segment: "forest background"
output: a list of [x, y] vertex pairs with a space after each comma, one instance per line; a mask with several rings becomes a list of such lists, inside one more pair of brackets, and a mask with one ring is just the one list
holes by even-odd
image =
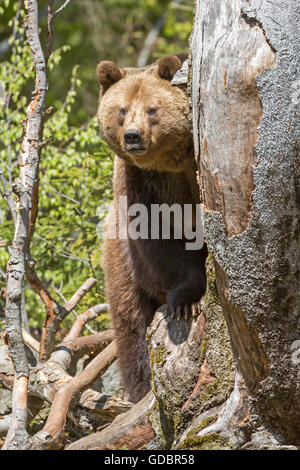
[[[81, 302], [76, 313], [83, 312], [92, 306], [105, 301], [99, 230], [112, 197], [112, 181], [113, 155], [99, 135], [96, 117], [99, 89], [95, 72], [97, 64], [102, 60], [113, 60], [120, 66], [140, 66], [150, 63], [167, 54], [188, 50], [188, 39], [192, 29], [193, 9], [193, 0], [90, 0], [74, 1], [56, 17], [53, 49], [49, 62], [49, 90], [47, 94], [47, 106], [49, 113], [44, 129], [45, 144], [42, 150], [40, 173], [39, 210], [31, 251], [36, 263], [38, 275], [53, 296], [68, 299], [89, 277], [95, 277], [98, 281]], [[23, 133], [20, 123], [25, 117], [26, 107], [30, 100], [30, 92], [33, 88], [34, 74], [31, 53], [25, 39], [25, 32], [22, 22], [25, 15], [23, 1], [1, 0], [0, 5], [0, 173], [6, 180], [7, 194], [11, 194], [11, 187], [18, 172], [17, 161]], [[5, 288], [6, 265], [14, 232], [13, 222], [5, 197], [0, 197], [0, 293]], [[36, 294], [26, 285], [22, 312], [24, 327], [37, 337], [45, 319], [44, 307]], [[95, 331], [100, 331], [109, 327], [109, 318], [105, 312], [89, 325]], [[46, 31], [47, 2], [39, 1], [41, 31]], [[66, 318], [59, 333], [61, 339], [74, 321], [73, 313]], [[4, 322], [4, 302], [0, 295], [0, 329]], [[56, 1], [56, 9], [64, 2]], [[42, 36], [42, 42], [46, 43], [47, 38]]]

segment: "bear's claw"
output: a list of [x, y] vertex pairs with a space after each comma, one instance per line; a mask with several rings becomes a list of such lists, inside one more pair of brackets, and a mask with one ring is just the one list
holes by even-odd
[[201, 311], [201, 306], [200, 301], [192, 304], [188, 303], [181, 304], [176, 307], [172, 308], [171, 309], [169, 305], [168, 304], [167, 313], [171, 319], [175, 319], [176, 321], [180, 321], [184, 320], [187, 321], [190, 317], [194, 317], [194, 318], [200, 315]]

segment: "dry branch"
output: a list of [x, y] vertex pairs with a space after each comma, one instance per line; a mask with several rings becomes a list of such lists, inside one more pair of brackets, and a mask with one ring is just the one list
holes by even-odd
[[96, 354], [100, 352], [104, 347], [114, 339], [114, 333], [112, 329], [108, 329], [108, 330], [94, 334], [86, 336], [70, 339], [65, 338], [63, 342], [57, 346], [57, 350], [67, 348], [73, 356], [79, 357], [91, 353]]
[[72, 311], [88, 291], [96, 284], [97, 280], [93, 278], [90, 278], [81, 286], [68, 302], [65, 303], [64, 308], [67, 314]]
[[[64, 426], [67, 415], [73, 422], [80, 436], [83, 432], [87, 432], [104, 426], [113, 421], [118, 414], [126, 412], [131, 408], [132, 404], [119, 398], [110, 397], [88, 388], [95, 380], [111, 363], [115, 358], [116, 351], [114, 342], [93, 360], [89, 364], [82, 373], [74, 377], [70, 376], [67, 371], [70, 365], [72, 355], [84, 352], [83, 344], [87, 341], [91, 343], [89, 349], [103, 347], [113, 340], [113, 330], [108, 330], [97, 334], [66, 341], [59, 345], [57, 350], [52, 353], [48, 361], [40, 363], [30, 369], [28, 393], [29, 405], [28, 424], [40, 409], [44, 401], [54, 404], [47, 423], [49, 426], [60, 426], [61, 428], [54, 436], [50, 436], [46, 425], [44, 429], [34, 436], [29, 449], [48, 449], [61, 448], [65, 445]], [[0, 381], [9, 389], [13, 389], [13, 368], [6, 351], [8, 347], [2, 346], [0, 352]], [[23, 332], [25, 343], [37, 352], [39, 348], [39, 343], [27, 333]], [[1, 435], [6, 434], [9, 423], [13, 422], [11, 414], [0, 421], [0, 429]]]
[[54, 348], [55, 342], [55, 336], [59, 328], [60, 324], [66, 317], [76, 306], [87, 292], [97, 283], [96, 279], [92, 278], [88, 279], [78, 290], [72, 297], [71, 299], [62, 306], [52, 298], [48, 292], [43, 286], [35, 275], [35, 282], [39, 281], [36, 285], [36, 290], [44, 301], [47, 310], [47, 314], [44, 327], [43, 326], [40, 350], [40, 360], [47, 360]]
[[17, 378], [17, 375], [14, 380], [12, 403], [12, 417], [10, 421], [10, 424], [2, 450], [17, 450], [28, 449], [30, 445], [30, 439], [28, 435], [26, 430], [27, 424], [27, 396], [28, 378], [24, 376]]
[[[31, 257], [26, 261], [26, 277], [31, 287], [40, 297], [46, 308], [46, 316], [45, 323], [42, 330], [42, 334], [39, 354], [40, 360], [47, 360], [54, 348], [55, 342], [55, 336], [60, 326], [60, 324], [66, 317], [76, 306], [84, 296], [96, 283], [96, 279], [92, 278], [88, 279], [76, 292], [69, 301], [62, 305], [55, 300], [39, 278], [34, 267], [35, 264]], [[95, 305], [96, 313], [99, 309]]]
[[149, 392], [144, 398], [135, 405], [129, 411], [118, 416], [113, 423], [101, 431], [80, 439], [69, 446], [66, 450], [92, 450], [121, 449], [124, 445], [129, 449], [141, 449], [154, 438], [154, 431], [149, 421], [148, 415], [155, 402], [155, 398], [152, 392]]
[[37, 340], [30, 335], [27, 331], [23, 330], [22, 331], [23, 339], [25, 343], [26, 344], [31, 347], [34, 351], [38, 353], [39, 352], [40, 344]]
[[79, 394], [88, 388], [95, 380], [113, 361], [116, 357], [116, 345], [114, 341], [101, 352], [95, 357], [81, 373], [67, 381], [57, 392], [54, 399], [48, 419], [43, 430], [36, 434], [33, 439], [33, 448], [61, 448], [64, 443], [64, 428], [67, 414], [71, 403], [78, 398]]
[[64, 342], [77, 338], [80, 334], [83, 328], [87, 322], [95, 318], [102, 313], [106, 313], [108, 309], [108, 305], [106, 304], [98, 304], [88, 310], [82, 314], [77, 316], [77, 317], [72, 327], [69, 332], [64, 339]]

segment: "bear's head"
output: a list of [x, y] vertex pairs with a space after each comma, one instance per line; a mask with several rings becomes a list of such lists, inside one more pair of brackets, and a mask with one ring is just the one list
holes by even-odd
[[183, 171], [184, 162], [192, 145], [192, 140], [186, 90], [171, 85], [171, 81], [176, 71], [181, 68], [184, 55], [179, 54], [162, 58], [154, 64], [141, 69], [130, 68], [120, 69], [115, 63], [107, 61], [100, 62], [97, 68], [97, 74], [101, 87], [98, 115], [101, 136], [119, 156], [129, 162], [142, 168], [160, 171]]

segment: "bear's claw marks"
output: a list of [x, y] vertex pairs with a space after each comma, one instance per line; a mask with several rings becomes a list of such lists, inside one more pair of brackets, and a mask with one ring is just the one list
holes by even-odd
[[201, 306], [200, 301], [192, 304], [188, 303], [181, 304], [176, 307], [171, 307], [168, 303], [167, 309], [167, 313], [171, 319], [175, 319], [176, 321], [180, 321], [184, 320], [187, 321], [191, 317], [195, 318], [201, 314]]

